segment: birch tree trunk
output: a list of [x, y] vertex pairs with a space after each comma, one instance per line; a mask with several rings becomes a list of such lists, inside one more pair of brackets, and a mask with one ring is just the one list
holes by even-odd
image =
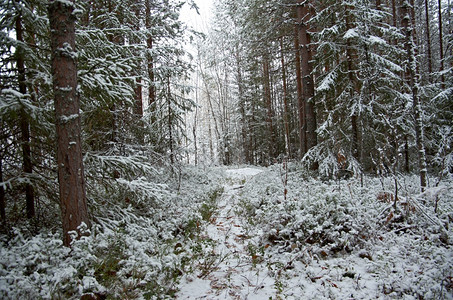
[[51, 37], [53, 87], [55, 103], [57, 144], [57, 155], [59, 188], [63, 230], [63, 241], [65, 246], [70, 246], [72, 239], [69, 231], [76, 231], [80, 234], [79, 227], [83, 222], [89, 227], [89, 222], [87, 210], [85, 185], [81, 143], [81, 120], [79, 110], [79, 97], [77, 91], [77, 74], [75, 40], [75, 24], [76, 18], [73, 13], [74, 7], [67, 1], [60, 1], [56, 0], [50, 2], [48, 9]]

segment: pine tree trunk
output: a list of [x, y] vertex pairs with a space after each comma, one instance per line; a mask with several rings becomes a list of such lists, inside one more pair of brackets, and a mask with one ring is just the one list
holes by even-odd
[[283, 93], [284, 115], [284, 119], [283, 117], [284, 122], [286, 142], [286, 154], [288, 158], [291, 157], [291, 153], [290, 132], [288, 118], [289, 111], [288, 107], [287, 92], [287, 88], [286, 69], [284, 56], [283, 45], [283, 37], [281, 37], [280, 40], [281, 63], [282, 69], [282, 75]]
[[395, 1], [397, 0], [391, 0], [392, 8], [392, 23], [393, 27], [397, 28], [397, 16], [396, 5]]
[[295, 58], [296, 76], [297, 92], [298, 106], [299, 128], [299, 139], [300, 157], [303, 157], [307, 151], [306, 142], [306, 129], [305, 106], [305, 102], [303, 96], [302, 75], [301, 70], [300, 51], [300, 47], [298, 35], [299, 30], [297, 25], [295, 28], [294, 44], [295, 50]]
[[[20, 118], [21, 138], [23, 161], [23, 171], [26, 176], [30, 176], [33, 171], [33, 166], [31, 158], [31, 149], [30, 142], [31, 138], [30, 133], [30, 126], [28, 117], [23, 106], [20, 110]], [[27, 93], [25, 78], [25, 63], [24, 58], [25, 54], [21, 45], [18, 45], [16, 53], [16, 60], [18, 72], [18, 77], [19, 91], [23, 96]], [[29, 183], [25, 183], [26, 207], [26, 216], [30, 219], [35, 216], [34, 193], [33, 186]], [[22, 18], [20, 14], [16, 17], [16, 38], [20, 43], [24, 43], [22, 23]]]
[[[5, 194], [5, 190], [3, 185], [1, 185], [0, 188], [0, 213], [1, 221], [4, 222], [6, 221], [6, 207]], [[0, 183], [3, 183], [3, 169], [2, 162], [3, 164], [3, 159], [0, 155]]]
[[[312, 49], [310, 33], [309, 34], [310, 29], [308, 23], [311, 17], [311, 11], [309, 7], [310, 3], [309, 1], [299, 0], [299, 5], [297, 8], [297, 14], [299, 26], [299, 36], [301, 60], [301, 69], [303, 84], [303, 92], [305, 103], [306, 129], [307, 151], [317, 145], [317, 135], [316, 131], [317, 127], [314, 100], [315, 92], [314, 81], [312, 71], [313, 71], [312, 64]], [[312, 168], [317, 169], [317, 164], [313, 164]]]
[[441, 82], [442, 90], [445, 86], [445, 81], [443, 73], [444, 67], [443, 38], [443, 33], [442, 14], [442, 7], [441, 0], [438, 0], [438, 20], [439, 34], [439, 38], [440, 58], [440, 68], [439, 72], [441, 73]]
[[[134, 89], [135, 97], [135, 101], [133, 110], [134, 116], [131, 124], [134, 128], [136, 138], [139, 145], [144, 145], [145, 141], [144, 133], [145, 129], [145, 125], [143, 119], [143, 99], [142, 76], [142, 63], [141, 59], [134, 70], [133, 70], [131, 75], [135, 78], [135, 84]], [[136, 20], [140, 20], [142, 12], [141, 7], [141, 0], [135, 0], [134, 11], [135, 16]], [[139, 46], [142, 42], [140, 38], [136, 37], [132, 37], [129, 42], [134, 45]], [[139, 22], [135, 23], [129, 21], [129, 25], [137, 32], [141, 31]], [[141, 57], [140, 51], [134, 51], [136, 57]]]
[[243, 153], [245, 162], [251, 164], [250, 153], [250, 149], [249, 144], [247, 138], [247, 119], [246, 112], [244, 95], [243, 88], [243, 84], [241, 68], [241, 63], [240, 54], [238, 49], [236, 49], [236, 63], [237, 79], [239, 102], [241, 117], [241, 134]]
[[416, 137], [416, 144], [418, 152], [418, 160], [420, 179], [421, 190], [424, 191], [427, 183], [427, 167], [424, 143], [422, 112], [418, 88], [417, 71], [414, 48], [415, 46], [413, 40], [412, 26], [410, 26], [410, 13], [408, 0], [403, 0], [401, 11], [402, 17], [402, 25], [405, 37], [405, 45], [407, 57], [407, 67], [409, 86], [412, 93], [414, 121], [414, 125]]
[[167, 97], [168, 121], [167, 126], [168, 124], [169, 143], [170, 157], [170, 163], [173, 165], [175, 163], [174, 152], [173, 131], [173, 122], [171, 104], [171, 90], [170, 81], [170, 77], [168, 74], [167, 79]]
[[[148, 37], [146, 41], [147, 45], [148, 55], [147, 54], [148, 60], [148, 71], [149, 87], [148, 92], [149, 98], [148, 103], [151, 109], [155, 106], [156, 94], [154, 83], [155, 78], [154, 71], [154, 64], [152, 52], [153, 48], [153, 39], [151, 33], [148, 33]], [[152, 26], [151, 21], [151, 5], [150, 0], [146, 0], [145, 13], [145, 25], [147, 30], [151, 30]]]
[[432, 74], [432, 62], [431, 43], [430, 30], [429, 13], [428, 0], [425, 0], [424, 2], [425, 6], [425, 10], [426, 28], [427, 50], [428, 70], [429, 73], [428, 76], [430, 78]]
[[136, 78], [135, 89], [135, 102], [134, 111], [135, 115], [139, 118], [143, 117], [143, 102], [142, 93], [141, 76], [139, 76]]
[[70, 231], [76, 231], [81, 234], [78, 228], [83, 222], [89, 227], [89, 222], [87, 209], [81, 141], [81, 119], [79, 109], [79, 97], [77, 91], [77, 72], [75, 46], [75, 23], [76, 19], [73, 13], [74, 6], [66, 1], [51, 1], [48, 8], [51, 37], [52, 63], [53, 87], [55, 102], [57, 145], [57, 153], [58, 175], [63, 231], [63, 241], [65, 246], [70, 246], [71, 240]]
[[[143, 102], [142, 89], [141, 64], [139, 64], [136, 70], [132, 71], [135, 73], [132, 75], [136, 77], [135, 88], [135, 104], [134, 108], [136, 117], [140, 120], [143, 116]], [[139, 20], [141, 15], [140, 4], [141, 0], [136, 0], [134, 11], [137, 20]], [[135, 31], [140, 32], [140, 24], [136, 24], [130, 24], [134, 29]], [[135, 38], [130, 41], [136, 45], [140, 45], [141, 41], [137, 38]], [[138, 52], [134, 55], [141, 55]], [[144, 127], [140, 123], [139, 121], [140, 127]]]
[[405, 135], [404, 140], [404, 150], [405, 166], [405, 170], [407, 174], [409, 174], [411, 169], [410, 167], [409, 150], [409, 144], [408, 137], [409, 136]]
[[[353, 87], [351, 90], [351, 100], [357, 97], [360, 91], [358, 79], [355, 75], [354, 65], [354, 61], [357, 60], [357, 56], [356, 52], [353, 48], [349, 39], [348, 38], [346, 45], [346, 55], [348, 70], [348, 76], [350, 83]], [[352, 154], [355, 159], [360, 163], [361, 157], [359, 139], [359, 130], [358, 121], [359, 117], [358, 113], [354, 111], [351, 116], [352, 142]], [[347, 13], [346, 20], [346, 26], [347, 30], [352, 29], [352, 24], [351, 16]], [[349, 7], [348, 6], [348, 10], [353, 8]]]
[[273, 113], [271, 93], [270, 87], [269, 70], [269, 62], [267, 57], [263, 57], [263, 67], [264, 89], [264, 94], [266, 102], [267, 110], [267, 120], [269, 133], [268, 148], [269, 153], [268, 154], [269, 158], [272, 159], [274, 158], [274, 153], [275, 139], [273, 125]]

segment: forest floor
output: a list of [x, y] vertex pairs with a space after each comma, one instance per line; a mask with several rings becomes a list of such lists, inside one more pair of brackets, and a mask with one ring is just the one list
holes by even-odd
[[[184, 167], [177, 176], [164, 171], [155, 176], [134, 181], [145, 195], [144, 199], [130, 194], [124, 199], [121, 185], [91, 199], [90, 208], [94, 220], [89, 234], [74, 242], [71, 248], [63, 247], [57, 220], [54, 228], [44, 227], [37, 233], [26, 223], [19, 223], [0, 235], [0, 299], [118, 299], [419, 299], [453, 299], [453, 178], [446, 178], [420, 194], [418, 179], [416, 175], [399, 175], [395, 177], [368, 176], [337, 180], [313, 178], [299, 164], [277, 164], [266, 168], [252, 167]], [[398, 187], [398, 198], [395, 202], [395, 182]]]
[[[214, 242], [194, 273], [184, 275], [179, 286], [178, 299], [453, 299], [453, 253], [451, 245], [453, 212], [451, 186], [433, 189], [421, 195], [414, 190], [410, 191], [410, 186], [416, 186], [416, 178], [404, 178], [404, 198], [400, 199], [395, 210], [390, 182], [368, 178], [365, 188], [357, 180], [325, 182], [313, 180], [306, 182], [294, 178], [288, 179], [288, 171], [281, 166], [268, 169], [244, 168], [227, 170], [224, 191], [217, 204], [217, 209], [210, 218], [202, 237]], [[419, 201], [424, 198], [432, 202], [436, 196], [443, 198], [444, 222]], [[303, 207], [312, 204], [314, 208]]]
[[246, 181], [263, 170], [250, 167], [226, 171], [227, 176], [223, 194], [217, 204], [218, 208], [211, 217], [204, 233], [204, 238], [211, 240], [215, 243], [210, 253], [206, 253], [205, 259], [201, 264], [202, 268], [194, 274], [187, 274], [183, 278], [177, 298], [182, 299], [268, 299], [276, 294], [275, 290], [275, 280], [269, 276], [267, 268], [261, 263], [257, 263], [258, 254], [253, 252], [250, 248], [252, 237], [248, 235], [245, 226], [246, 220], [235, 211], [239, 201], [239, 191], [243, 188]]

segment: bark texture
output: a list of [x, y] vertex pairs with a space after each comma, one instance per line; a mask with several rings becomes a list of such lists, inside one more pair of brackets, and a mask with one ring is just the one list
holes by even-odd
[[286, 152], [287, 157], [291, 157], [291, 150], [290, 133], [288, 117], [289, 113], [288, 103], [287, 96], [287, 86], [286, 71], [284, 55], [283, 41], [283, 37], [281, 37], [280, 40], [281, 59], [282, 77], [283, 92], [284, 116], [285, 138], [286, 148], [285, 146]]
[[418, 87], [419, 85], [417, 75], [417, 69], [415, 55], [415, 45], [414, 45], [412, 29], [410, 18], [411, 18], [409, 8], [411, 7], [408, 0], [403, 0], [401, 9], [402, 21], [402, 25], [405, 37], [405, 46], [407, 57], [407, 64], [406, 69], [409, 87], [411, 89], [414, 119], [414, 126], [416, 138], [416, 144], [418, 152], [418, 160], [421, 191], [423, 192], [427, 184], [427, 167], [424, 140], [422, 112]]
[[314, 100], [315, 91], [314, 82], [312, 71], [313, 71], [312, 60], [312, 49], [310, 32], [309, 21], [311, 17], [311, 11], [309, 5], [310, 5], [309, 1], [299, 0], [299, 5], [297, 9], [297, 15], [299, 26], [299, 37], [301, 61], [301, 72], [303, 84], [303, 97], [305, 101], [306, 134], [307, 150], [308, 150], [317, 145], [317, 135], [316, 131], [317, 127]]
[[[155, 83], [154, 68], [153, 53], [152, 55], [153, 49], [153, 38], [150, 32], [146, 41], [148, 52], [148, 70], [149, 82], [149, 86], [148, 90], [149, 100], [148, 104], [152, 107], [155, 105], [156, 97]], [[146, 0], [145, 5], [145, 25], [148, 30], [151, 30], [152, 26], [151, 4], [150, 0]]]
[[61, 1], [50, 1], [48, 9], [51, 33], [52, 66], [53, 86], [55, 101], [57, 144], [57, 158], [61, 213], [62, 213], [63, 239], [64, 245], [70, 246], [71, 240], [70, 231], [77, 231], [82, 222], [89, 226], [89, 222], [87, 210], [81, 142], [81, 121], [79, 111], [79, 99], [77, 91], [77, 73], [75, 43], [75, 17], [73, 13], [74, 7], [66, 1]]
[[306, 137], [305, 130], [306, 132], [305, 111], [305, 102], [303, 96], [302, 76], [301, 69], [300, 52], [300, 48], [298, 34], [298, 27], [297, 25], [294, 39], [295, 51], [296, 80], [297, 86], [298, 111], [299, 121], [299, 138], [300, 157], [303, 157], [307, 151], [306, 142]]
[[[0, 217], [2, 222], [6, 221], [6, 210], [5, 191], [3, 185], [1, 185], [0, 188]], [[3, 182], [3, 170], [2, 166], [3, 160], [1, 156], [0, 159], [0, 182]]]
[[267, 121], [269, 133], [268, 148], [268, 155], [270, 159], [274, 159], [274, 150], [275, 140], [273, 124], [273, 113], [272, 100], [270, 82], [269, 75], [270, 77], [269, 70], [269, 61], [266, 55], [263, 59], [263, 76], [264, 92], [265, 100], [267, 108]]

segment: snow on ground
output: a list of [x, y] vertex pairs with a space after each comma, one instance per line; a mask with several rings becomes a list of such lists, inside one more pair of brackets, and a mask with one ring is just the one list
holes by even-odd
[[[47, 232], [31, 235], [22, 227], [13, 228], [9, 235], [0, 235], [0, 299], [80, 299], [83, 294], [92, 293], [111, 299], [414, 299], [453, 299], [453, 178], [444, 178], [438, 188], [432, 187], [421, 195], [417, 176], [403, 175], [393, 178], [363, 176], [363, 182], [358, 177], [340, 181], [325, 181], [309, 177], [296, 163], [260, 168], [187, 168], [182, 170], [181, 181], [168, 186], [164, 192], [134, 206], [122, 202], [108, 204], [102, 214], [98, 213], [90, 235], [74, 243], [72, 249], [63, 248], [59, 232]], [[394, 209], [394, 181], [398, 183], [399, 198]]]
[[266, 267], [256, 263], [258, 258], [248, 242], [250, 238], [244, 228], [244, 219], [236, 214], [235, 208], [238, 204], [238, 192], [242, 187], [246, 180], [263, 171], [256, 168], [227, 169], [227, 182], [224, 187], [225, 192], [219, 200], [217, 212], [212, 217], [206, 228], [206, 237], [215, 243], [211, 253], [205, 253], [212, 256], [214, 261], [211, 269], [204, 273], [187, 274], [182, 280], [177, 298], [182, 299], [268, 299], [275, 294], [274, 279], [269, 275]]
[[[438, 215], [433, 214], [431, 205], [418, 203], [417, 178], [398, 178], [402, 192], [398, 210], [394, 211], [390, 199], [380, 202], [376, 196], [383, 192], [391, 193], [393, 180], [382, 178], [366, 178], [363, 184], [358, 180], [324, 182], [312, 179], [305, 179], [297, 170], [289, 171], [278, 165], [267, 169], [244, 168], [227, 170], [225, 192], [219, 200], [218, 209], [205, 229], [206, 238], [214, 241], [211, 252], [204, 254], [211, 257], [212, 263], [208, 269], [183, 276], [177, 299], [453, 299], [453, 253], [451, 245], [442, 241], [440, 222], [447, 228], [453, 215], [451, 181], [449, 193], [444, 193], [440, 199], [442, 206]], [[452, 232], [451, 224], [447, 234], [451, 244]], [[288, 181], [283, 180], [287, 174]]]
[[251, 177], [256, 175], [262, 172], [263, 171], [262, 169], [246, 167], [247, 168], [232, 169], [226, 170], [227, 177], [234, 178], [246, 179], [247, 177]]

